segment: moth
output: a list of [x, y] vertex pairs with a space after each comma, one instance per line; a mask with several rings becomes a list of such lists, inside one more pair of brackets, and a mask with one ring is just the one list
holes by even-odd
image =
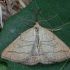
[[40, 26], [38, 22], [38, 18], [37, 14], [38, 14], [40, 10], [39, 9], [37, 13], [36, 11], [36, 24], [34, 25], [35, 26], [29, 29], [24, 32], [16, 39], [2, 52], [1, 57], [10, 61], [24, 64], [29, 65], [34, 65], [38, 63], [47, 64], [52, 64], [56, 62], [60, 62], [62, 61], [70, 58], [70, 48], [62, 41], [54, 34], [52, 32], [45, 28]]

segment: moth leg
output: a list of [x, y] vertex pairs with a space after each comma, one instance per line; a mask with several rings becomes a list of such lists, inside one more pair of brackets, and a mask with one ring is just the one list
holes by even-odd
[[49, 29], [48, 27], [48, 30], [53, 31], [57, 31], [63, 29], [61, 28], [57, 28]]

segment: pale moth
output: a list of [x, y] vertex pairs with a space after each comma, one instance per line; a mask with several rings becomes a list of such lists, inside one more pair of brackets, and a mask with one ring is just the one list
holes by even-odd
[[24, 32], [16, 39], [2, 52], [1, 57], [5, 59], [10, 60], [10, 61], [24, 64], [29, 65], [34, 65], [38, 63], [47, 64], [52, 64], [56, 62], [60, 62], [62, 61], [70, 58], [70, 48], [64, 43], [62, 43], [64, 42], [60, 40], [57, 36], [47, 29], [40, 26], [38, 22], [38, 16], [37, 16], [40, 10], [39, 9], [37, 13], [36, 11], [36, 22], [35, 26], [29, 29]]

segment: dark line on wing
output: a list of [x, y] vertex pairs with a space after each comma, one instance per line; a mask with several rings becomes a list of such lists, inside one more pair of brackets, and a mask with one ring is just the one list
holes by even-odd
[[[24, 47], [26, 46], [30, 47], [28, 46], [31, 45], [30, 46], [34, 44], [28, 44], [28, 45], [22, 45], [22, 48], [24, 46]], [[21, 45], [17, 44], [20, 46], [21, 46]]]
[[41, 44], [44, 45], [56, 46], [58, 43], [54, 44], [56, 45], [45, 44]]
[[27, 42], [35, 42], [33, 41], [28, 41], [20, 39], [22, 40], [20, 41]]
[[[10, 52], [21, 54], [20, 53], [30, 54], [31, 53], [21, 52], [11, 51], [7, 51]], [[56, 52], [44, 52], [47, 53], [56, 53], [63, 52], [67, 52], [65, 51], [58, 51]], [[44, 54], [36, 54], [39, 55], [46, 55]]]

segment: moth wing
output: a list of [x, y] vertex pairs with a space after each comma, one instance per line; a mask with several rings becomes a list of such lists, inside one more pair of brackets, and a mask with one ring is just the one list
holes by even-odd
[[43, 28], [41, 27], [39, 34], [41, 46], [41, 53], [44, 55], [41, 55], [41, 63], [50, 64], [55, 62], [59, 62], [64, 60], [70, 58], [70, 48], [64, 43], [62, 42], [64, 41], [62, 41], [55, 35], [50, 31], [45, 28]]
[[37, 59], [34, 55], [34, 57], [31, 56], [31, 51], [35, 40], [36, 32], [35, 34], [35, 29], [33, 28], [31, 28], [21, 34], [18, 38], [11, 43], [2, 53], [1, 57], [8, 60], [15, 62], [26, 64], [31, 65], [37, 63], [37, 61], [36, 63]]

